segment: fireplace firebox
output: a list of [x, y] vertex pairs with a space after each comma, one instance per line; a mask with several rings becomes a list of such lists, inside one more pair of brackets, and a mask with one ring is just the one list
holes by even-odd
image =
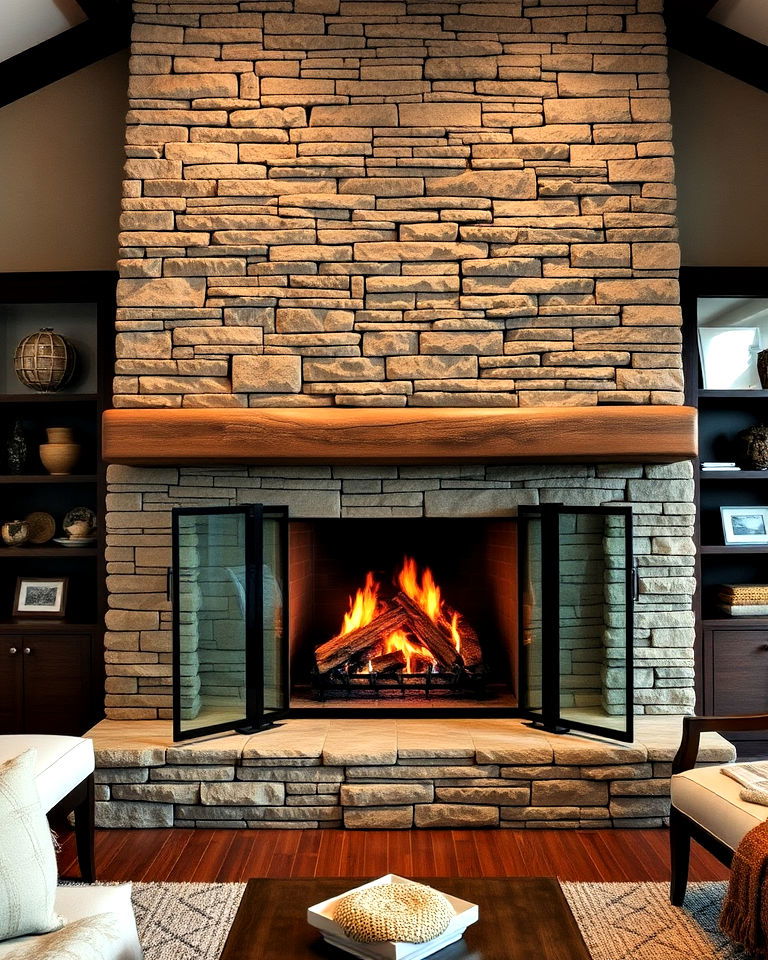
[[225, 508], [180, 508], [173, 511], [174, 736], [177, 740], [231, 728], [257, 730], [287, 716], [442, 715], [527, 716], [532, 722], [554, 731], [575, 728], [632, 739], [632, 622], [633, 588], [631, 512], [628, 507], [521, 506], [518, 517], [482, 518], [292, 519], [285, 508], [252, 504]]

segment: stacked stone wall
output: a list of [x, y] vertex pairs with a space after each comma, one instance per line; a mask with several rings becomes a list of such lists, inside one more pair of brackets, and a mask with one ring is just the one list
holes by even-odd
[[606, 0], [598, 5], [559, 0], [382, 0], [270, 0], [137, 2], [133, 35], [121, 246], [115, 406], [126, 407], [348, 405], [513, 405], [682, 402], [675, 198], [662, 0]]
[[[662, 0], [607, 0], [597, 5], [561, 0], [382, 0], [169, 0], [135, 2], [127, 128], [114, 393], [116, 407], [571, 405], [683, 402], [675, 195]], [[632, 503], [641, 590], [636, 621], [635, 711], [658, 714], [690, 711], [693, 701], [693, 484], [686, 466], [617, 466], [323, 467], [110, 469], [108, 502], [107, 714], [122, 719], [168, 718], [171, 713], [170, 604], [164, 592], [170, 557], [170, 508], [175, 505], [286, 504], [292, 517], [509, 516], [521, 502]], [[614, 685], [610, 656], [602, 663], [609, 688]]]

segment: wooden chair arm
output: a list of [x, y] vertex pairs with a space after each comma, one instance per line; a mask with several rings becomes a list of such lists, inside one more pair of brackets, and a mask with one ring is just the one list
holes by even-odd
[[672, 769], [673, 774], [683, 772], [694, 768], [699, 752], [701, 734], [705, 732], [768, 730], [768, 715], [764, 714], [756, 715], [728, 716], [684, 716], [681, 744], [673, 760]]

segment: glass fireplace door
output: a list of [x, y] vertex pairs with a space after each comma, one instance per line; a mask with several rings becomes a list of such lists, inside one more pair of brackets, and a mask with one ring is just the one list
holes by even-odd
[[555, 733], [575, 729], [630, 742], [633, 738], [633, 578], [631, 511], [630, 507], [568, 507], [556, 504], [520, 508], [520, 624], [521, 710], [536, 724]]
[[286, 509], [255, 504], [228, 508], [176, 508], [172, 514], [173, 544], [173, 658], [174, 740], [179, 740], [233, 728], [243, 732], [262, 728], [287, 712], [288, 696], [285, 559]]

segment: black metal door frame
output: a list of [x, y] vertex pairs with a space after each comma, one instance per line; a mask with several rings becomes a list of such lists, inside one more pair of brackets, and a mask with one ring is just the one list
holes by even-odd
[[[576, 730], [631, 743], [634, 737], [634, 622], [635, 578], [632, 533], [632, 507], [623, 505], [591, 506], [578, 507], [559, 504], [543, 504], [535, 506], [524, 505], [519, 508], [519, 557], [518, 569], [520, 588], [519, 621], [520, 713], [534, 725], [553, 733], [563, 733]], [[624, 516], [625, 560], [625, 676], [626, 730], [621, 730], [562, 717], [560, 702], [560, 565], [561, 561], [559, 528], [562, 515]], [[525, 643], [523, 591], [528, 579], [528, 559], [529, 522], [537, 519], [541, 525], [541, 659], [542, 663], [541, 708], [528, 707], [528, 668], [529, 652]]]
[[[283, 629], [280, 650], [282, 659], [283, 697], [285, 707], [281, 710], [271, 710], [265, 714], [263, 672], [264, 655], [263, 614], [264, 605], [262, 568], [263, 562], [263, 519], [265, 511], [263, 504], [245, 504], [231, 507], [178, 507], [172, 509], [172, 558], [171, 581], [172, 617], [173, 735], [175, 741], [195, 738], [233, 729], [238, 732], [249, 733], [272, 726], [274, 721], [287, 713], [289, 685], [289, 668], [287, 630], [287, 603], [283, 603]], [[245, 631], [245, 715], [239, 720], [217, 723], [186, 730], [181, 730], [181, 673], [180, 669], [181, 645], [178, 599], [180, 595], [180, 558], [179, 519], [186, 516], [216, 516], [220, 515], [239, 515], [245, 517], [244, 571], [245, 607], [244, 611]], [[267, 507], [266, 512], [281, 518], [281, 558], [283, 583], [287, 584], [286, 522], [288, 510], [282, 507]]]

